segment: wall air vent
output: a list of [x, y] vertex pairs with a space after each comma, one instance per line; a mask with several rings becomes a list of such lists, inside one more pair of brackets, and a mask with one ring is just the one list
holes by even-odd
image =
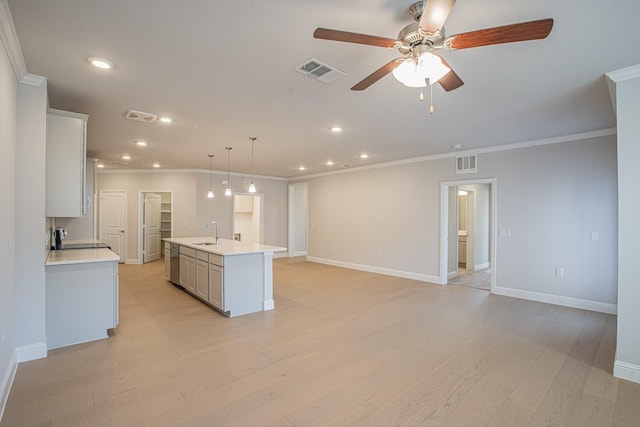
[[157, 119], [157, 115], [140, 111], [134, 110], [128, 110], [125, 115], [126, 118], [137, 121], [148, 123], [155, 121]]
[[310, 59], [299, 65], [294, 69], [301, 73], [315, 78], [325, 83], [329, 83], [345, 75], [345, 73], [332, 66], [326, 64], [311, 57]]
[[115, 166], [126, 166], [129, 164], [121, 161], [113, 160], [109, 163]]
[[467, 156], [456, 157], [456, 174], [475, 173], [477, 172], [477, 155], [471, 155]]

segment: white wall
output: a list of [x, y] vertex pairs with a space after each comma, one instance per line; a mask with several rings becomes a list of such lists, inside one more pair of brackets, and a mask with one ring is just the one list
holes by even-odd
[[640, 110], [640, 66], [630, 68], [613, 74], [616, 82], [615, 95], [617, 99], [618, 151], [618, 204], [619, 216], [618, 275], [618, 323], [616, 357], [614, 372], [616, 376], [640, 383], [640, 341], [639, 337], [640, 323], [640, 290], [637, 264], [640, 251], [640, 230], [637, 225], [640, 217], [640, 198], [638, 194], [638, 185], [640, 181], [640, 171], [638, 167], [640, 160], [640, 122], [637, 115]]
[[[115, 172], [101, 171], [97, 175], [97, 191], [124, 189], [128, 190], [127, 237], [127, 258], [131, 263], [137, 259], [139, 237], [138, 232], [138, 195], [140, 190], [149, 191], [173, 191], [173, 227], [172, 232], [174, 237], [187, 237], [213, 235], [211, 230], [207, 230], [207, 225], [212, 218], [219, 223], [221, 237], [232, 239], [233, 210], [231, 197], [224, 197], [224, 187], [219, 184], [221, 179], [226, 179], [226, 173], [214, 173], [214, 199], [207, 199], [207, 193], [209, 186], [209, 172], [191, 171], [119, 171]], [[256, 178], [257, 192], [263, 195], [264, 233], [264, 243], [286, 247], [287, 218], [286, 211], [287, 196], [286, 191], [287, 181], [282, 179]], [[236, 191], [234, 184], [241, 185], [242, 177], [231, 175], [232, 189]]]
[[293, 184], [289, 185], [289, 234], [289, 252], [290, 256], [301, 256], [307, 254], [308, 202], [308, 185], [305, 181], [301, 183]]
[[16, 342], [18, 362], [37, 358], [46, 357], [46, 326], [45, 271], [44, 262], [48, 252], [45, 248], [45, 181], [46, 142], [47, 88], [46, 79], [29, 76], [31, 84], [21, 83], [18, 89], [17, 141], [16, 150], [16, 208], [15, 295]]
[[[0, 205], [0, 257], [0, 329], [5, 333], [5, 341], [3, 345], [0, 340], [0, 417], [7, 398], [15, 367], [14, 302], [15, 279], [14, 274], [14, 253], [9, 247], [9, 243], [15, 240], [15, 165], [17, 99], [18, 82], [7, 53], [3, 42], [0, 46], [0, 197], [2, 201]], [[2, 0], [0, 7], [6, 7], [6, 3]]]
[[[90, 200], [86, 215], [74, 218], [55, 218], [56, 226], [61, 226], [68, 232], [66, 239], [71, 240], [88, 239], [92, 239], [96, 238], [94, 225], [95, 205], [95, 159], [87, 159], [86, 166], [86, 182], [87, 196]], [[91, 121], [89, 121], [87, 126], [91, 126]]]
[[[195, 192], [196, 184], [195, 174], [191, 172], [156, 172], [142, 173], [122, 171], [118, 173], [98, 172], [97, 177], [97, 193], [101, 190], [127, 190], [127, 250], [126, 257], [128, 262], [143, 261], [138, 259], [139, 232], [138, 227], [139, 191], [173, 191], [173, 200], [172, 211], [173, 227], [172, 232], [174, 237], [184, 237], [196, 235], [196, 196]], [[96, 207], [99, 213], [99, 199]]]
[[[497, 238], [497, 286], [518, 296], [533, 297], [538, 293], [555, 297], [560, 303], [575, 300], [595, 303], [592, 308], [612, 311], [617, 303], [617, 216], [616, 153], [615, 136], [603, 136], [589, 139], [478, 154], [478, 174], [465, 175], [464, 179], [497, 178], [498, 228], [511, 229], [511, 237]], [[331, 175], [305, 178], [309, 183], [309, 256], [313, 259], [433, 281], [439, 277], [440, 182], [461, 180], [455, 173], [453, 157]], [[564, 278], [555, 277], [555, 267], [564, 267]], [[590, 232], [599, 232], [599, 241], [590, 241]]]

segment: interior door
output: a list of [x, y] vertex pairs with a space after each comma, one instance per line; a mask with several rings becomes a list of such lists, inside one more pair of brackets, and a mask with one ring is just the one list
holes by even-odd
[[105, 243], [120, 257], [119, 262], [124, 263], [126, 258], [126, 239], [127, 235], [126, 230], [127, 193], [126, 190], [100, 190], [100, 240]]
[[143, 264], [160, 259], [161, 255], [161, 195], [154, 193], [145, 193], [144, 200], [144, 213], [143, 236], [144, 247], [143, 248]]

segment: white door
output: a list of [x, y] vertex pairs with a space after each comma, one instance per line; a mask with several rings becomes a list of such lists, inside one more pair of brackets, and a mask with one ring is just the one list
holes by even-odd
[[143, 236], [144, 247], [143, 248], [143, 263], [154, 261], [160, 259], [161, 255], [161, 195], [153, 193], [146, 193], [144, 197], [144, 213]]
[[119, 262], [125, 262], [126, 256], [126, 240], [127, 235], [126, 230], [127, 194], [127, 190], [100, 190], [100, 240], [108, 245], [120, 257]]

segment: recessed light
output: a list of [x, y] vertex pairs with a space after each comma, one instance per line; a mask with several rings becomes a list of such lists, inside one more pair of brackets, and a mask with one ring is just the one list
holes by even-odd
[[98, 168], [104, 168], [105, 166], [104, 164], [100, 164], [100, 163], [95, 166]]
[[94, 66], [101, 69], [112, 69], [115, 65], [110, 61], [106, 59], [102, 58], [95, 57], [91, 57], [90, 59], [89, 57], [89, 62]]
[[122, 158], [124, 160], [129, 160], [132, 158], [128, 155], [123, 155]]
[[158, 163], [154, 163], [153, 166], [155, 168], [159, 168], [160, 166], [160, 164]]
[[160, 117], [160, 119], [159, 120], [164, 123], [171, 123], [172, 121], [172, 119], [168, 117]]
[[136, 141], [136, 145], [141, 146], [145, 146], [148, 144], [144, 141]]
[[360, 158], [362, 159], [366, 159], [370, 156], [366, 153], [362, 153], [361, 155], [360, 153]]
[[338, 126], [334, 126], [330, 128], [331, 131], [337, 133], [342, 131], [342, 127]]
[[306, 170], [306, 167], [305, 166], [301, 166], [298, 168], [301, 172], [302, 171]]
[[330, 160], [326, 162], [326, 165], [329, 166], [333, 166], [334, 164], [334, 162]]

